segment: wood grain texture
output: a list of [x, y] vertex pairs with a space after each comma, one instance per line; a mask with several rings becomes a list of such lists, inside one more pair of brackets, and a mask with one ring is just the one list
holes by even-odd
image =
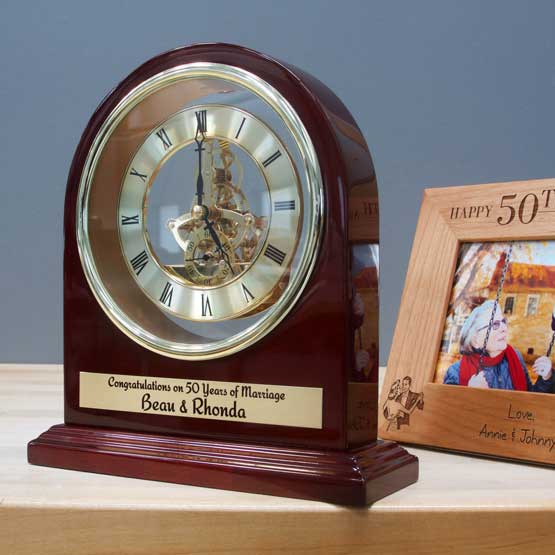
[[137, 433], [88, 427], [56, 425], [28, 444], [28, 459], [30, 463], [42, 465], [176, 483], [307, 499], [350, 505], [364, 506], [416, 481], [419, 472], [416, 458], [394, 443], [380, 441], [348, 450], [297, 449], [242, 443]]
[[[305, 72], [247, 48], [226, 44], [204, 43], [175, 49], [152, 58], [132, 72], [106, 97], [88, 122], [75, 153], [68, 178], [64, 219], [64, 331], [65, 423], [80, 426], [98, 426], [115, 429], [221, 440], [269, 443], [323, 449], [345, 449], [348, 445], [347, 412], [347, 388], [354, 362], [354, 331], [351, 313], [351, 277], [349, 236], [349, 196], [357, 192], [377, 200], [377, 188], [374, 167], [365, 141], [352, 116], [340, 100], [322, 83]], [[88, 153], [108, 116], [133, 89], [155, 75], [182, 65], [199, 62], [225, 64], [250, 72], [277, 90], [297, 113], [313, 143], [321, 174], [325, 203], [322, 239], [315, 266], [295, 307], [272, 332], [245, 350], [217, 359], [196, 361], [173, 359], [147, 350], [121, 332], [101, 309], [86, 280], [79, 255], [76, 233], [78, 189]], [[322, 388], [324, 392], [322, 429], [191, 418], [122, 412], [81, 407], [79, 403], [79, 375], [80, 371], [173, 378], [207, 379], [219, 381]], [[101, 187], [112, 186], [119, 196], [122, 168], [127, 164], [122, 141], [114, 136], [114, 144], [107, 142], [106, 175], [112, 175]], [[152, 93], [156, 116], [151, 124], [138, 128], [140, 136], [179, 109], [164, 99], [164, 90]], [[129, 282], [126, 294], [136, 293], [132, 304], [140, 307], [138, 296], [145, 297]], [[372, 232], [369, 237], [377, 240], [378, 218], [376, 213], [370, 221]], [[369, 441], [375, 441], [378, 429], [375, 425], [368, 433]], [[105, 230], [118, 246], [117, 229]], [[119, 247], [116, 262], [127, 273]], [[148, 319], [157, 318], [154, 312], [144, 312]], [[127, 145], [129, 157], [136, 145]], [[113, 173], [119, 167], [117, 180]], [[356, 234], [354, 239], [366, 239]]]
[[[15, 555], [75, 555], [111, 555], [118, 553], [129, 555], [178, 555], [207, 553], [253, 555], [286, 553], [291, 554], [321, 553], [341, 555], [399, 554], [407, 551], [413, 554], [440, 555], [447, 553], [474, 555], [497, 553], [507, 555], [552, 554], [552, 514], [523, 514], [519, 511], [467, 513], [449, 512], [439, 516], [429, 512], [411, 514], [410, 521], [399, 514], [383, 513], [371, 516], [358, 512], [330, 513], [283, 511], [277, 513], [236, 511], [232, 513], [218, 511], [202, 512], [166, 511], [163, 515], [156, 511], [65, 510], [61, 509], [43, 510], [30, 508], [10, 523], [18, 525], [18, 533], [9, 540], [3, 533], [5, 552]], [[0, 527], [0, 532], [6, 532], [4, 520]], [[443, 531], [435, 530], [438, 520]]]
[[[540, 180], [432, 189], [425, 190], [414, 241], [380, 401], [379, 432], [382, 438], [513, 459], [555, 465], [555, 395], [502, 390], [480, 390], [432, 383], [445, 322], [446, 311], [451, 291], [459, 247], [463, 242], [555, 239], [555, 179]], [[411, 390], [423, 394], [424, 410], [415, 410], [410, 417], [410, 425], [394, 426], [384, 418], [384, 410], [392, 384], [406, 376], [412, 377]], [[487, 205], [490, 209], [479, 217], [453, 217], [455, 208]], [[518, 412], [531, 414], [533, 419], [512, 418]]]
[[453, 274], [459, 242], [443, 218], [439, 214], [426, 189], [424, 196], [407, 273], [405, 286], [401, 300], [398, 323], [395, 329], [385, 382], [383, 391], [389, 391], [392, 382], [401, 375], [394, 369], [401, 369], [403, 376], [410, 373], [413, 378], [413, 388], [420, 391], [424, 384], [430, 381], [433, 375], [433, 367], [437, 358], [439, 342], [443, 328], [445, 312], [451, 287], [451, 279], [445, 279]]
[[35, 466], [26, 463], [26, 442], [62, 418], [62, 366], [0, 365], [0, 553], [14, 555], [74, 555], [151, 554], [164, 555], [209, 553], [249, 555], [287, 553], [373, 554], [390, 555], [406, 552], [417, 554], [465, 554], [500, 553], [511, 555], [552, 553], [555, 476], [551, 469], [469, 457], [420, 449], [410, 449], [421, 459], [419, 482], [377, 502], [369, 508], [351, 509], [325, 503], [179, 485]]

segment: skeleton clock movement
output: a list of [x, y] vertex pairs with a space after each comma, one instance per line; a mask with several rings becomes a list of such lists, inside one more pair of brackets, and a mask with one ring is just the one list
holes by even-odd
[[376, 179], [368, 148], [350, 113], [330, 90], [305, 72], [249, 49], [227, 44], [198, 44], [161, 54], [136, 69], [108, 95], [91, 118], [75, 153], [68, 180], [65, 211], [64, 290], [64, 348], [65, 424], [53, 427], [28, 445], [30, 463], [212, 487], [355, 504], [365, 504], [416, 480], [417, 460], [393, 443], [376, 441], [378, 220]]

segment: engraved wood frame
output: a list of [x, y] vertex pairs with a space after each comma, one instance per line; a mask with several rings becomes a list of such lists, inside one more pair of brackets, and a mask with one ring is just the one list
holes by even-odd
[[[382, 438], [484, 455], [555, 465], [555, 398], [552, 394], [495, 389], [488, 390], [433, 383], [460, 244], [466, 242], [501, 242], [517, 240], [555, 240], [555, 179], [536, 180], [429, 189], [424, 193], [381, 397], [379, 413], [379, 433]], [[410, 390], [421, 395], [419, 408], [411, 413], [408, 425], [392, 426], [384, 411], [392, 385], [407, 376], [411, 377]], [[472, 217], [460, 218], [456, 208], [467, 207], [466, 216], [472, 206]], [[485, 425], [497, 435], [479, 434]]]

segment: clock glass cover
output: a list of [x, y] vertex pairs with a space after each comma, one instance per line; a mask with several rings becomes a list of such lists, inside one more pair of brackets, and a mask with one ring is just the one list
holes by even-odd
[[143, 346], [167, 356], [194, 359], [222, 357], [248, 346], [276, 327], [298, 299], [314, 265], [318, 250], [323, 210], [320, 171], [312, 143], [299, 117], [282, 95], [253, 74], [231, 66], [199, 63], [182, 66], [156, 75], [128, 93], [99, 129], [83, 170], [78, 197], [78, 246], [86, 277], [102, 308], [121, 330]]

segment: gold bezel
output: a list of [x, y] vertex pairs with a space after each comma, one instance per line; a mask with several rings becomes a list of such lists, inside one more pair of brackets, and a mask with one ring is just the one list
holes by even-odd
[[[127, 94], [107, 117], [95, 138], [89, 151], [80, 180], [77, 202], [77, 222], [76, 229], [79, 254], [86, 278], [97, 300], [107, 315], [120, 330], [139, 344], [155, 352], [174, 358], [197, 360], [223, 357], [244, 349], [259, 340], [277, 326], [291, 309], [300, 296], [314, 268], [322, 235], [324, 209], [324, 196], [320, 169], [314, 146], [307, 131], [299, 117], [288, 102], [277, 90], [255, 75], [242, 69], [224, 64], [204, 63], [194, 63], [179, 66], [155, 75], [142, 83]], [[114, 300], [100, 276], [96, 266], [88, 235], [88, 200], [95, 169], [105, 146], [112, 133], [127, 114], [152, 92], [179, 81], [200, 78], [222, 79], [239, 85], [249, 90], [264, 101], [279, 115], [295, 142], [301, 156], [306, 179], [308, 216], [303, 222], [306, 227], [306, 243], [297, 268], [281, 296], [261, 319], [233, 336], [207, 344], [175, 342], [159, 338], [130, 319]]]

